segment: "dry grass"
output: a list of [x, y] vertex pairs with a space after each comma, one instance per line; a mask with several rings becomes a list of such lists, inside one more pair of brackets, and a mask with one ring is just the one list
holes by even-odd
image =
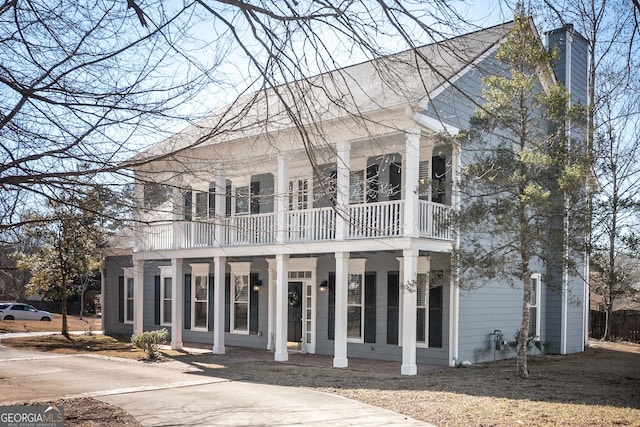
[[[51, 322], [43, 321], [0, 321], [0, 339], [3, 333], [28, 332], [60, 332], [62, 324], [62, 316], [59, 314], [53, 314], [53, 318]], [[85, 316], [82, 321], [76, 316], [67, 315], [68, 331], [76, 331], [91, 332], [101, 330], [101, 318], [89, 317]]]
[[[565, 356], [539, 356], [530, 358], [531, 379], [523, 380], [516, 377], [514, 360], [486, 364], [476, 368], [447, 368], [435, 369], [425, 374], [411, 377], [390, 373], [308, 366], [238, 357], [206, 354], [195, 355], [172, 352], [167, 358], [196, 366], [216, 376], [231, 379], [314, 389], [335, 394], [392, 410], [440, 426], [640, 426], [640, 345], [624, 343], [594, 343], [585, 353]], [[81, 336], [74, 338], [75, 345], [67, 345], [58, 337], [39, 337], [36, 341], [23, 339], [2, 342], [8, 345], [50, 351], [92, 352], [114, 356], [144, 358], [143, 354], [123, 340], [99, 336]]]
[[145, 358], [145, 353], [141, 350], [132, 346], [128, 337], [116, 337], [100, 335], [73, 335], [68, 339], [58, 333], [57, 335], [2, 339], [1, 343], [6, 346], [33, 351], [38, 351], [65, 354], [71, 354], [86, 353], [140, 360]]

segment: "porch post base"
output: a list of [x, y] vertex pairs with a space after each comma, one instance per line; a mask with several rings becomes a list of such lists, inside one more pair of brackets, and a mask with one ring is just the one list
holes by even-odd
[[281, 352], [276, 352], [274, 355], [274, 360], [277, 361], [288, 361], [288, 352], [280, 353]]
[[348, 367], [348, 359], [346, 358], [337, 358], [337, 357], [333, 359], [333, 367], [338, 368], [344, 368]]
[[225, 354], [225, 347], [223, 346], [213, 346], [212, 351], [213, 354], [219, 354], [217, 355]]
[[182, 341], [172, 341], [171, 344], [171, 349], [174, 350], [181, 350], [183, 349], [183, 345]]
[[404, 375], [417, 375], [417, 365], [407, 365], [403, 364], [401, 367], [401, 374]]

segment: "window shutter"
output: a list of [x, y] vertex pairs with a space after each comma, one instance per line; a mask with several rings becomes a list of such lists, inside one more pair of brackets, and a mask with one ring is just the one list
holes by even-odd
[[161, 283], [160, 276], [155, 276], [154, 279], [154, 325], [160, 325], [160, 321], [161, 317], [160, 315], [161, 303], [160, 299], [161, 295], [161, 291], [160, 287]]
[[230, 273], [226, 273], [225, 276], [225, 332], [230, 332], [230, 296], [231, 282], [231, 278]]
[[258, 273], [250, 273], [250, 303], [249, 324], [249, 328], [251, 334], [257, 334], [259, 329], [259, 292], [253, 290], [253, 286], [257, 284], [258, 278]]
[[191, 274], [185, 274], [184, 285], [184, 329], [191, 329]]
[[250, 214], [256, 214], [260, 213], [260, 181], [254, 181], [250, 183]]
[[379, 172], [379, 164], [372, 164], [367, 167], [367, 185], [366, 202], [369, 203], [378, 202], [379, 184], [378, 178]]
[[228, 179], [226, 184], [225, 199], [226, 200], [225, 207], [225, 212], [226, 216], [230, 216], [232, 211], [232, 186], [229, 180]]
[[213, 332], [214, 326], [214, 278], [213, 274], [209, 274], [208, 281], [208, 330]]
[[398, 345], [399, 314], [399, 272], [395, 271], [389, 271], [387, 277], [387, 344], [391, 344]]
[[376, 343], [376, 276], [375, 272], [365, 272], [365, 287], [364, 310], [364, 343]]
[[328, 289], [328, 327], [328, 340], [335, 340], [335, 272], [329, 272]]
[[192, 220], [192, 191], [186, 191], [184, 195], [184, 218], [187, 222]]
[[442, 325], [443, 321], [442, 316], [443, 294], [443, 286], [439, 286], [430, 289], [429, 294], [429, 347], [440, 348], [442, 347]]
[[389, 196], [389, 200], [400, 200], [401, 198], [402, 179], [401, 168], [401, 163], [397, 162], [391, 162], [389, 169], [389, 182], [391, 190], [391, 194]]
[[124, 290], [125, 284], [125, 280], [124, 276], [119, 276], [118, 279], [118, 318], [120, 323], [124, 323], [124, 302], [125, 288]]

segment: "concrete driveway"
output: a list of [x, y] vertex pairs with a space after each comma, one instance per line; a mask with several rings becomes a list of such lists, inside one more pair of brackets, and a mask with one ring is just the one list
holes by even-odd
[[346, 425], [369, 426], [425, 426], [429, 425], [393, 412], [328, 394], [304, 389], [228, 380], [216, 377], [193, 366], [177, 362], [165, 363], [148, 363], [90, 355], [60, 355], [14, 350], [0, 345], [0, 405], [20, 404], [32, 401], [79, 397], [92, 397], [123, 408], [144, 425], [153, 426], [283, 426], [306, 425], [325, 426]]

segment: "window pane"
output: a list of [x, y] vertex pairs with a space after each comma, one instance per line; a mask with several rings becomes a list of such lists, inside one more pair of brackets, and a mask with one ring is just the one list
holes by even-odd
[[348, 307], [347, 333], [347, 336], [351, 338], [361, 338], [361, 307]]
[[350, 274], [348, 277], [348, 304], [354, 304], [358, 305], [362, 304], [362, 275], [356, 274]]
[[164, 298], [167, 299], [171, 299], [172, 297], [172, 278], [170, 277], [165, 277], [164, 280]]
[[208, 193], [202, 192], [196, 192], [196, 217], [201, 218], [206, 218], [208, 209]]
[[533, 306], [537, 306], [537, 286], [538, 282], [537, 278], [531, 278], [531, 305]]
[[236, 193], [236, 213], [238, 214], [249, 213], [249, 186], [244, 186], [242, 187], [238, 187]]
[[203, 302], [197, 302], [193, 305], [195, 305], [195, 310], [194, 327], [207, 327], [207, 303]]
[[128, 278], [127, 281], [127, 298], [133, 298], [134, 294], [134, 283], [133, 278]]
[[424, 273], [418, 273], [417, 276], [417, 306], [422, 307], [426, 306], [427, 288], [427, 275]]
[[208, 294], [208, 278], [205, 276], [197, 276], [195, 283], [195, 299], [200, 301], [207, 300]]
[[425, 336], [426, 327], [425, 329], [426, 309], [424, 308], [417, 308], [417, 315], [416, 341], [422, 343], [426, 342], [426, 334]]
[[133, 308], [134, 310], [133, 304], [133, 300], [128, 300], [126, 305], [127, 305], [126, 315], [126, 319], [124, 320], [131, 321], [133, 320]]
[[237, 330], [244, 331], [248, 330], [248, 304], [242, 303], [234, 303], [234, 316], [235, 322], [234, 329]]
[[536, 335], [537, 327], [537, 308], [531, 308], [530, 311], [529, 335]]
[[239, 275], [234, 277], [235, 291], [235, 295], [234, 300], [237, 302], [248, 302], [248, 275]]
[[164, 318], [163, 319], [165, 323], [170, 323], [172, 319], [171, 318], [171, 301], [166, 299], [163, 303], [164, 314]]

